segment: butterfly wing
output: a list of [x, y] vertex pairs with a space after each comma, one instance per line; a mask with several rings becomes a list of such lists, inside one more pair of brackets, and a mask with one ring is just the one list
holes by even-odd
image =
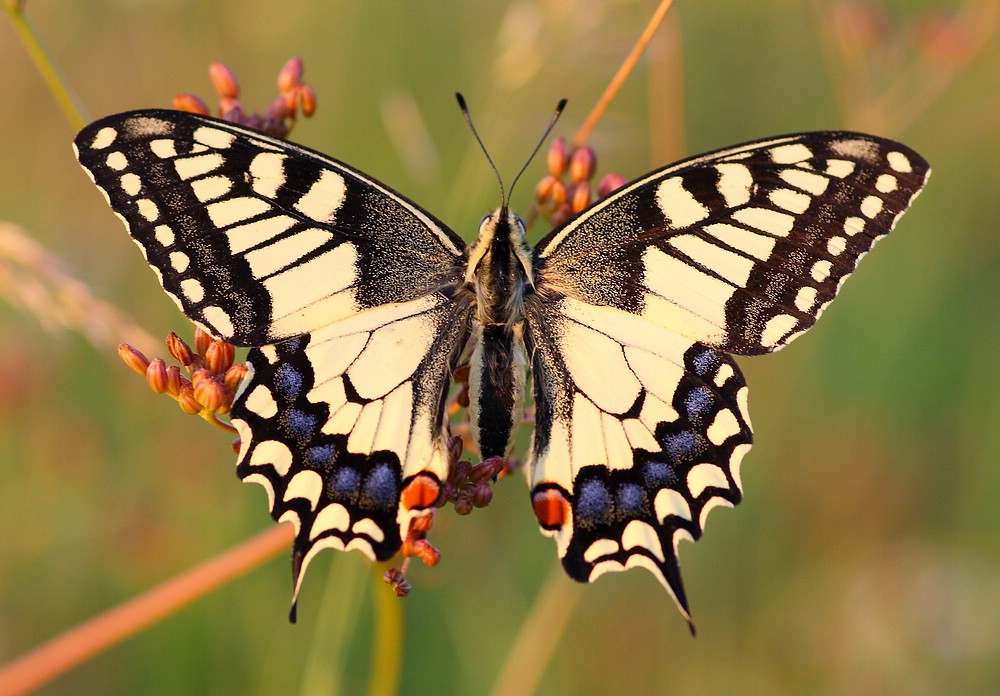
[[212, 334], [238, 344], [256, 346], [247, 357], [250, 371], [233, 404], [232, 419], [242, 438], [237, 470], [242, 479], [264, 485], [274, 519], [293, 522], [297, 531], [293, 555], [297, 591], [306, 566], [320, 548], [357, 549], [380, 561], [396, 553], [412, 517], [427, 514], [428, 498], [447, 473], [444, 404], [453, 364], [465, 336], [469, 303], [454, 296], [464, 269], [464, 242], [427, 212], [368, 176], [311, 150], [226, 122], [185, 113], [153, 110], [110, 116], [86, 127], [75, 140], [79, 159], [122, 219], [166, 291], [189, 317]]
[[616, 191], [547, 236], [537, 245], [537, 262], [543, 283], [561, 293], [593, 304], [613, 306], [717, 348], [736, 354], [760, 354], [778, 349], [812, 326], [852, 271], [877, 240], [886, 235], [923, 186], [930, 169], [921, 156], [899, 143], [858, 133], [820, 132], [799, 134], [748, 143], [680, 162], [652, 173]]
[[263, 345], [308, 332], [372, 307], [412, 300], [455, 284], [463, 269], [464, 241], [429, 214], [376, 180], [319, 153], [228, 122], [176, 111], [146, 110], [107, 117], [86, 127], [75, 139], [78, 158], [124, 223], [170, 295], [186, 315], [216, 336], [240, 345]]
[[535, 386], [536, 430], [529, 472], [533, 501], [543, 532], [555, 536], [562, 561], [571, 577], [588, 582], [605, 572], [639, 565], [651, 570], [688, 614], [675, 548], [680, 538], [699, 539], [710, 508], [738, 503], [741, 497], [739, 465], [752, 440], [744, 380], [728, 353], [757, 354], [777, 350], [811, 326], [873, 243], [888, 232], [922, 187], [929, 171], [923, 158], [898, 143], [854, 133], [828, 132], [793, 135], [749, 143], [685, 161], [650, 174], [610, 195], [542, 239], [535, 252], [536, 292], [525, 305]]

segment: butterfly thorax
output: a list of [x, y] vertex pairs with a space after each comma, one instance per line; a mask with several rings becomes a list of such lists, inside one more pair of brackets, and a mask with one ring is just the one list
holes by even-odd
[[526, 358], [523, 336], [523, 303], [526, 294], [534, 284], [532, 272], [531, 251], [526, 242], [524, 223], [504, 206], [481, 221], [479, 237], [469, 250], [469, 263], [465, 278], [476, 296], [476, 307], [472, 330], [475, 346], [470, 359], [470, 417], [475, 437], [483, 457], [508, 455], [521, 414], [526, 373]]

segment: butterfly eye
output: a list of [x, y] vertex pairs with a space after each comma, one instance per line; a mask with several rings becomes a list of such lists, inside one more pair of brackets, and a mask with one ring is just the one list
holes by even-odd
[[487, 214], [482, 217], [479, 223], [480, 227], [486, 223], [486, 221], [490, 219], [491, 215]]

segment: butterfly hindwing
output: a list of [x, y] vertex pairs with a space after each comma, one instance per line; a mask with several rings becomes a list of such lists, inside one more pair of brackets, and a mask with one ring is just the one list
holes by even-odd
[[263, 345], [311, 331], [370, 307], [415, 299], [454, 283], [461, 276], [464, 242], [429, 214], [375, 180], [321, 154], [225, 121], [172, 111], [148, 110], [107, 117], [88, 126], [76, 138], [78, 157], [126, 225], [167, 292], [188, 316], [217, 336], [240, 345]]
[[652, 173], [616, 191], [546, 237], [537, 245], [537, 265], [544, 285], [594, 304], [614, 306], [719, 349], [738, 354], [760, 354], [778, 349], [809, 328], [873, 244], [888, 232], [924, 184], [929, 166], [918, 154], [898, 143], [858, 133], [818, 131], [753, 142], [686, 160]]
[[253, 372], [235, 401], [231, 415], [242, 441], [236, 472], [245, 480], [260, 483], [267, 490], [273, 518], [294, 523], [297, 534], [293, 552], [296, 588], [314, 554], [323, 548], [358, 549], [374, 560], [386, 560], [398, 552], [412, 517], [428, 513], [426, 509], [409, 509], [399, 503], [403, 489], [417, 474], [442, 482], [449, 474], [444, 435], [446, 430], [445, 399], [456, 354], [462, 344], [467, 318], [455, 305], [441, 297], [428, 296], [418, 300], [375, 308], [302, 337], [251, 351], [247, 361]]
[[667, 588], [687, 616], [687, 605], [677, 563], [676, 546], [681, 538], [699, 539], [707, 512], [718, 504], [733, 506], [741, 500], [740, 463], [753, 438], [746, 407], [746, 384], [731, 357], [619, 309], [591, 305], [568, 297], [543, 304], [530, 304], [527, 316], [535, 382], [536, 428], [528, 475], [535, 505], [553, 500], [562, 505], [563, 514], [547, 520], [540, 514], [543, 531], [554, 536], [565, 568], [577, 581], [592, 581], [605, 572], [639, 566], [647, 567]]

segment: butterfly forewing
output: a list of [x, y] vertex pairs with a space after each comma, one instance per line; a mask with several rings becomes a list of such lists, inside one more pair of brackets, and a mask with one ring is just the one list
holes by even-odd
[[312, 331], [370, 307], [411, 300], [454, 284], [461, 275], [464, 242], [423, 210], [375, 180], [318, 153], [227, 122], [179, 112], [152, 110], [112, 116], [89, 125], [75, 139], [79, 159], [119, 214], [168, 293], [188, 316], [217, 336], [241, 345], [261, 345]]
[[757, 354], [776, 350], [810, 327], [863, 256], [879, 238], [888, 233], [922, 187], [929, 169], [920, 155], [898, 143], [854, 132], [824, 132], [799, 134], [749, 143], [695, 158], [662, 169], [625, 186], [546, 237], [537, 247], [537, 265], [544, 285], [594, 304], [614, 306], [697, 340], [734, 354]]

